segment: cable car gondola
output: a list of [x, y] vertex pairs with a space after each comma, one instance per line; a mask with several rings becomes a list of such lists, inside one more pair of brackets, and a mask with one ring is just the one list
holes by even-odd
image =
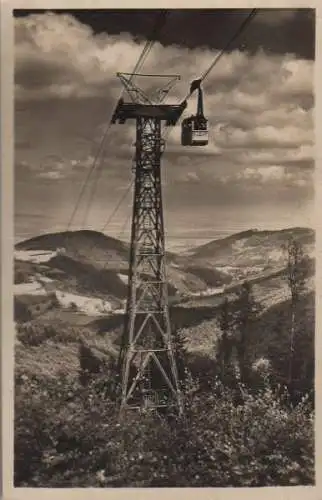
[[204, 146], [208, 144], [208, 121], [205, 117], [203, 113], [203, 96], [201, 86], [201, 79], [197, 80], [194, 80], [191, 85], [190, 91], [191, 95], [197, 88], [198, 90], [198, 97], [197, 114], [191, 116], [187, 118], [182, 121], [181, 130], [181, 144], [184, 146]]

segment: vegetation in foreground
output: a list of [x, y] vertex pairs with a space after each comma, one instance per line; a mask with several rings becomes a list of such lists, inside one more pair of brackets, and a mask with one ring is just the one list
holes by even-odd
[[34, 487], [160, 487], [210, 486], [215, 487], [239, 486], [309, 485], [314, 483], [314, 448], [313, 411], [310, 402], [305, 398], [294, 407], [285, 393], [277, 392], [265, 386], [255, 395], [240, 385], [237, 398], [236, 391], [226, 388], [217, 378], [212, 379], [212, 392], [200, 392], [198, 382], [189, 377], [185, 384], [186, 418], [182, 422], [146, 414], [131, 413], [120, 425], [116, 405], [106, 392], [106, 374], [97, 377], [85, 387], [78, 382], [63, 378], [44, 385], [40, 380], [20, 379], [16, 400], [15, 465], [15, 485]]

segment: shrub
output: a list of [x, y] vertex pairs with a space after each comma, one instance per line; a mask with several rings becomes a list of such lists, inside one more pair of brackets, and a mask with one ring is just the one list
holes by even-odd
[[[17, 339], [23, 344], [27, 346], [37, 346], [49, 340], [56, 343], [62, 343], [64, 344], [76, 342], [79, 337], [80, 333], [79, 329], [73, 327], [69, 325], [61, 323], [53, 324], [45, 324], [34, 321], [23, 324], [17, 325]], [[81, 332], [84, 336], [90, 336], [93, 335], [84, 328]]]
[[14, 283], [17, 284], [26, 283], [29, 281], [29, 277], [28, 273], [23, 272], [22, 270], [17, 270], [15, 267], [14, 274]]
[[70, 310], [74, 312], [77, 312], [78, 310], [78, 308], [75, 302], [71, 302], [70, 305]]
[[14, 315], [15, 321], [22, 323], [30, 321], [32, 319], [32, 315], [30, 311], [30, 310], [26, 304], [15, 297], [14, 300]]
[[242, 401], [236, 406], [232, 392], [215, 379], [213, 383], [213, 392], [209, 394], [198, 392], [198, 381], [188, 377], [185, 388], [186, 400], [186, 416], [184, 421], [149, 414], [129, 413], [121, 423], [118, 419], [118, 406], [108, 396], [107, 385], [108, 377], [102, 372], [84, 388], [77, 381], [62, 379], [43, 385], [35, 380], [29, 380], [19, 386], [16, 396], [15, 439], [15, 486], [70, 487], [94, 486], [155, 487], [169, 486], [190, 487], [260, 486], [312, 484], [314, 480], [313, 426], [313, 413], [309, 403], [305, 400], [295, 407], [285, 403], [283, 398], [266, 386], [256, 398], [241, 385]]

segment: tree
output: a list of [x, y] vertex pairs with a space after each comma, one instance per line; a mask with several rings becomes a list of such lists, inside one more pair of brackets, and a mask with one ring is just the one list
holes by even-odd
[[261, 308], [254, 298], [251, 284], [248, 282], [244, 282], [237, 293], [237, 298], [234, 302], [234, 327], [236, 334], [236, 346], [241, 382], [247, 383], [250, 366], [249, 354], [248, 343], [249, 345], [250, 336], [253, 326], [260, 312]]
[[223, 381], [226, 381], [229, 369], [231, 363], [231, 359], [233, 344], [231, 336], [233, 327], [233, 319], [232, 312], [230, 307], [229, 302], [226, 296], [219, 308], [219, 315], [218, 320], [220, 328], [222, 333], [221, 337], [218, 342], [217, 351], [217, 362], [219, 366], [220, 374]]
[[291, 295], [290, 308], [290, 341], [288, 371], [288, 384], [291, 384], [293, 379], [293, 364], [296, 336], [296, 332], [297, 314], [299, 303], [301, 296], [305, 290], [306, 280], [308, 276], [308, 258], [305, 256], [302, 244], [297, 240], [291, 237], [288, 241], [287, 244], [282, 247], [285, 252], [287, 257], [286, 278]]
[[184, 381], [186, 374], [186, 340], [184, 334], [180, 331], [174, 328], [173, 335], [173, 345], [179, 379], [181, 383]]
[[88, 345], [87, 346], [81, 338], [79, 344], [79, 349], [80, 379], [81, 384], [85, 386], [91, 378], [92, 374], [98, 374], [102, 372], [103, 368], [103, 364], [102, 360], [93, 353], [91, 348]]

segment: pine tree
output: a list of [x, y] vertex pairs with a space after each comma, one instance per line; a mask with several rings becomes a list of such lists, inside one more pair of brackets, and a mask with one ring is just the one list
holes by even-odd
[[304, 253], [303, 247], [300, 242], [291, 237], [283, 248], [287, 256], [286, 277], [291, 296], [290, 307], [290, 342], [288, 370], [288, 384], [291, 385], [293, 378], [293, 361], [295, 348], [296, 336], [297, 312], [300, 298], [305, 289], [305, 285], [308, 274], [308, 260]]
[[222, 333], [221, 337], [218, 342], [217, 353], [217, 362], [219, 366], [220, 374], [223, 381], [227, 381], [228, 374], [231, 361], [232, 347], [232, 341], [231, 336], [233, 325], [233, 319], [229, 304], [228, 298], [226, 296], [219, 308], [219, 315], [218, 320], [220, 328]]
[[186, 340], [184, 335], [182, 331], [175, 329], [173, 332], [173, 344], [177, 367], [179, 381], [182, 382], [185, 380], [186, 374]]
[[236, 346], [241, 382], [246, 384], [249, 380], [250, 361], [249, 358], [249, 345], [250, 335], [254, 324], [261, 310], [260, 306], [254, 297], [252, 287], [249, 282], [244, 282], [237, 294], [237, 298], [234, 303], [234, 327], [236, 335]]

